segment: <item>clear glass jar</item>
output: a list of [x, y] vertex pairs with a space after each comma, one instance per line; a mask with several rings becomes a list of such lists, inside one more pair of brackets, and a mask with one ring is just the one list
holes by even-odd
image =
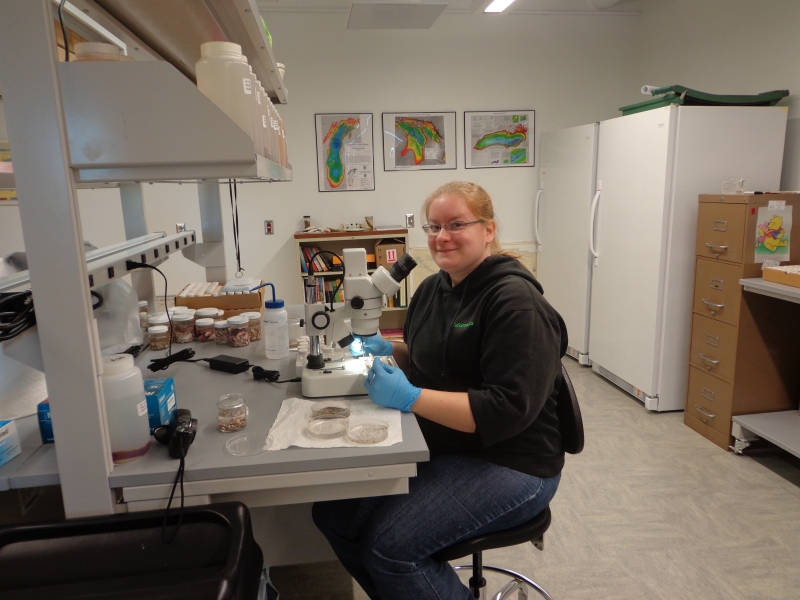
[[178, 343], [189, 343], [193, 342], [195, 338], [194, 327], [194, 317], [190, 314], [181, 312], [172, 315], [173, 331], [173, 342]]
[[248, 329], [251, 342], [258, 341], [262, 339], [262, 318], [260, 312], [247, 312], [249, 313], [244, 313], [240, 316], [246, 316], [248, 319]]
[[210, 342], [214, 340], [215, 336], [213, 319], [209, 318], [200, 318], [195, 321], [195, 339], [199, 342]]
[[228, 319], [229, 343], [231, 347], [244, 347], [250, 345], [249, 329], [248, 325], [249, 319], [243, 316], [235, 316]]
[[169, 328], [164, 325], [156, 325], [148, 328], [150, 350], [163, 350], [168, 348], [170, 340]]
[[214, 330], [215, 340], [217, 344], [222, 345], [229, 345], [229, 337], [228, 324], [227, 320], [219, 320], [214, 323]]
[[221, 432], [233, 432], [238, 431], [246, 427], [249, 411], [241, 394], [234, 393], [221, 396], [217, 403], [218, 413], [218, 427]]
[[138, 305], [139, 309], [140, 322], [140, 326], [142, 330], [146, 332], [149, 326], [148, 319], [148, 305], [147, 301], [139, 301]]

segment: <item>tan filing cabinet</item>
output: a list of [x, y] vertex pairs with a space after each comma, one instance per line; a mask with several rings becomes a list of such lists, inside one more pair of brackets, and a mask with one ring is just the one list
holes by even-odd
[[800, 194], [769, 194], [765, 195], [701, 195], [699, 201], [695, 282], [687, 400], [684, 420], [687, 425], [724, 449], [728, 449], [732, 442], [731, 433], [731, 416], [787, 410], [797, 407], [800, 392], [800, 305], [741, 291], [740, 278], [761, 277], [762, 263], [755, 262], [759, 208], [768, 206], [770, 201], [785, 201], [798, 223], [791, 229], [789, 260], [781, 264], [800, 264]]

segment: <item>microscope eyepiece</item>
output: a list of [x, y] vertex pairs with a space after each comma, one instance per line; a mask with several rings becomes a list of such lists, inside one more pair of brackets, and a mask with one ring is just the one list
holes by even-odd
[[417, 265], [416, 262], [410, 254], [405, 254], [394, 264], [389, 272], [390, 276], [398, 283], [404, 280]]

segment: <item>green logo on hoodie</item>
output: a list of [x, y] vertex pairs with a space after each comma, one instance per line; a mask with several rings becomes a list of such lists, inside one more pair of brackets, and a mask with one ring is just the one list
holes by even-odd
[[466, 323], [456, 323], [454, 324], [454, 328], [464, 328], [469, 327], [474, 325], [474, 322], [470, 321], [472, 322]]

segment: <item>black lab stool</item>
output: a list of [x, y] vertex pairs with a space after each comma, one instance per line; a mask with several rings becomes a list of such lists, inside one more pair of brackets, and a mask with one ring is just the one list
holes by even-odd
[[[474, 558], [472, 565], [455, 566], [454, 570], [472, 569], [473, 575], [469, 581], [470, 589], [475, 599], [482, 599], [482, 590], [487, 585], [481, 571], [488, 570], [506, 574], [514, 579], [492, 597], [496, 600], [504, 600], [517, 590], [518, 600], [527, 599], [527, 585], [548, 600], [553, 600], [551, 596], [533, 580], [511, 570], [482, 564], [482, 551], [512, 546], [530, 542], [539, 550], [543, 550], [543, 537], [551, 522], [551, 514], [549, 506], [528, 522], [516, 527], [468, 539], [445, 548], [432, 556], [439, 561], [450, 561], [470, 555]], [[559, 419], [559, 426], [564, 451], [571, 454], [577, 454], [582, 451], [584, 444], [584, 433], [582, 419], [576, 394], [566, 369], [562, 363], [562, 379], [556, 408]]]

